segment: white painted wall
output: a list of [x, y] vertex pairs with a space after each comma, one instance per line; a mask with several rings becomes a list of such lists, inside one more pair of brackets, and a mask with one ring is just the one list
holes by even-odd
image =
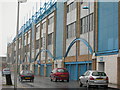
[[68, 5], [74, 1], [75, 0], [67, 0], [67, 5]]
[[37, 41], [40, 37], [40, 30], [38, 30], [38, 32], [36, 34], [36, 39]]
[[[44, 42], [46, 46], [46, 24], [45, 20], [46, 22], [46, 19], [41, 22], [44, 23], [45, 22], [45, 27], [42, 29], [42, 33], [41, 37], [45, 37], [44, 41], [45, 40]], [[41, 52], [41, 60], [45, 60], [45, 52]], [[42, 47], [41, 49], [45, 49], [45, 45], [44, 48]]]
[[[54, 63], [54, 68], [58, 68], [62, 68], [62, 60], [55, 60]], [[57, 64], [57, 67], [56, 66]]]
[[76, 21], [76, 7], [75, 9], [68, 13], [67, 14], [67, 25], [68, 25]]
[[54, 29], [54, 23], [53, 23], [49, 25], [48, 26], [48, 34], [52, 33]]
[[[75, 43], [70, 50], [68, 54], [68, 56], [75, 56], [76, 54], [76, 43]], [[66, 52], [70, 44], [75, 38], [76, 37], [72, 37], [72, 38], [66, 40]]]
[[99, 65], [98, 62], [100, 62], [100, 57], [103, 57], [103, 61], [105, 64], [105, 68], [104, 66], [105, 70], [105, 71], [109, 78], [109, 83], [117, 84], [117, 55], [110, 55], [108, 56], [101, 56], [97, 57], [97, 70], [100, 70], [98, 69]]
[[30, 44], [30, 43], [31, 31], [29, 31], [28, 34], [29, 38], [28, 36], [28, 44]]
[[[48, 45], [48, 49], [51, 53], [53, 56], [53, 43], [52, 45]], [[49, 56], [48, 54], [48, 59], [53, 59]]]
[[[88, 48], [84, 43], [80, 41], [80, 55], [84, 55], [88, 54]], [[92, 32], [89, 32], [89, 43], [93, 50], [94, 42], [94, 31], [90, 31]], [[81, 38], [87, 41], [88, 43], [88, 33], [84, 33], [86, 34], [81, 34], [80, 37]], [[89, 51], [89, 53], [90, 53], [90, 52]]]
[[[87, 9], [83, 9], [84, 6], [88, 6], [88, 2], [84, 2], [88, 0], [84, 0], [83, 4], [81, 6], [81, 13], [80, 18], [82, 18], [86, 16], [87, 14], [88, 16], [89, 10]], [[90, 2], [90, 13], [93, 13], [94, 11], [94, 3], [92, 2]]]

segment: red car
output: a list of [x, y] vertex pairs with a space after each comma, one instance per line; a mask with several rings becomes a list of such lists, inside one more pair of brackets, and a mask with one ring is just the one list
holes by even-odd
[[50, 75], [50, 78], [52, 82], [54, 79], [55, 83], [57, 80], [63, 80], [61, 81], [67, 80], [68, 83], [69, 81], [69, 73], [67, 69], [65, 68], [57, 68], [53, 69], [53, 70]]

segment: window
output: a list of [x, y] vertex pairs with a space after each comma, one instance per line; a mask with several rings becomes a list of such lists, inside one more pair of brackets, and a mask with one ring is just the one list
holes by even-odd
[[75, 36], [76, 30], [76, 22], [73, 23], [68, 25], [67, 26], [67, 39], [68, 39]]
[[103, 72], [93, 72], [92, 75], [95, 76], [105, 76], [107, 75]]
[[42, 29], [46, 27], [46, 22], [42, 23], [41, 27]]
[[41, 47], [43, 47], [43, 36], [41, 39]]
[[36, 49], [40, 48], [39, 47], [39, 40], [36, 40]]
[[[81, 29], [80, 34], [88, 33], [86, 32], [91, 31], [94, 29], [94, 18], [93, 13], [89, 15], [82, 18], [81, 18], [80, 22], [81, 20], [81, 28], [80, 31]], [[90, 29], [89, 26], [89, 18], [90, 18]], [[89, 17], [89, 16], [90, 16], [90, 17]]]
[[52, 33], [48, 35], [48, 45], [51, 45], [52, 43], [52, 39], [53, 33]]
[[65, 69], [58, 69], [57, 72], [61, 72], [61, 73], [65, 72], [69, 72]]
[[76, 8], [76, 4], [77, 3], [73, 2], [67, 6], [67, 13], [68, 13]]
[[54, 21], [54, 17], [52, 17], [48, 19], [48, 25], [52, 24]]

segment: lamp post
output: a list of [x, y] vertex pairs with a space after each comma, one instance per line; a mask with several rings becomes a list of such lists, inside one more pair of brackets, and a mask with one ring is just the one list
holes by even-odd
[[[88, 1], [88, 6], [84, 6], [83, 9], [87, 9], [88, 11], [88, 21], [89, 19], [88, 26], [88, 45], [89, 43], [89, 38], [90, 26], [90, 1]], [[89, 46], [88, 48], [88, 62], [89, 60]], [[87, 65], [87, 71], [89, 68], [89, 61]]]
[[18, 37], [19, 23], [19, 15], [20, 3], [24, 3], [28, 1], [26, 0], [18, 0], [17, 5], [18, 3], [17, 14], [17, 23], [16, 36], [16, 61], [15, 66], [14, 79], [14, 90], [18, 89], [17, 88], [17, 78], [18, 64], [18, 47], [19, 49], [18, 45], [19, 47]]

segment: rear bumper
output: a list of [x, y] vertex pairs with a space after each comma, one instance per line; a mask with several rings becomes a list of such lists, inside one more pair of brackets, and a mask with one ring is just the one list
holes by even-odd
[[33, 80], [35, 78], [33, 77], [21, 77], [21, 79], [26, 80]]
[[58, 81], [59, 80], [68, 80], [70, 78], [66, 77], [56, 77]]
[[93, 81], [89, 81], [89, 85], [99, 85], [104, 86], [108, 85], [108, 81], [99, 82]]

